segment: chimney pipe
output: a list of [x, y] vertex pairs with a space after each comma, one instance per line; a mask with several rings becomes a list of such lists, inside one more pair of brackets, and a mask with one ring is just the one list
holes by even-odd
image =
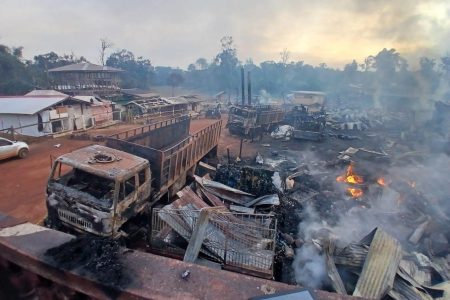
[[248, 71], [247, 76], [248, 93], [248, 105], [250, 106], [252, 105], [251, 92], [251, 75], [250, 71]]
[[244, 67], [241, 67], [241, 82], [242, 98], [242, 104], [244, 107], [245, 103], [245, 88]]

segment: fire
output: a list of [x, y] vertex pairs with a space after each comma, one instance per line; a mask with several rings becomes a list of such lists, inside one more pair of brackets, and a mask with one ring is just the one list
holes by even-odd
[[382, 177], [381, 177], [377, 179], [377, 183], [381, 186], [387, 186], [387, 184], [386, 180]]
[[363, 196], [363, 190], [358, 188], [347, 188], [347, 192], [354, 198], [359, 198]]
[[353, 184], [362, 184], [364, 181], [362, 177], [354, 173], [352, 164], [351, 163], [348, 167], [345, 175], [338, 176], [336, 179], [337, 182], [343, 182]]

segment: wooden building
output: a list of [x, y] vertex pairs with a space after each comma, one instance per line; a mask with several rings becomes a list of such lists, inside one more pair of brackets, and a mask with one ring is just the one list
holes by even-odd
[[120, 74], [122, 70], [106, 66], [102, 66], [84, 62], [51, 69], [48, 71], [51, 78], [51, 88], [69, 95], [94, 95], [103, 98], [111, 98], [120, 94]]

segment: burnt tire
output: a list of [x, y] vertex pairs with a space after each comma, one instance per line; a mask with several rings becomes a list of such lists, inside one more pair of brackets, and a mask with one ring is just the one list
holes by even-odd
[[21, 149], [20, 149], [18, 153], [18, 157], [20, 157], [22, 159], [27, 157], [28, 155], [29, 150], [25, 148]]

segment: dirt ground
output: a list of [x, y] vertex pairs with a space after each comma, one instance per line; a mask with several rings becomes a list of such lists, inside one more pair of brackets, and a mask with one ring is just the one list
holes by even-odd
[[[37, 223], [41, 222], [46, 217], [45, 196], [45, 192], [46, 182], [50, 172], [51, 160], [63, 154], [85, 146], [94, 143], [92, 140], [78, 140], [67, 137], [60, 137], [62, 138], [47, 139], [34, 143], [29, 144], [30, 148], [29, 156], [24, 159], [13, 158], [0, 161], [0, 212], [7, 214], [22, 220]], [[96, 129], [87, 132], [90, 136], [103, 135], [107, 135], [133, 128], [140, 127], [141, 125], [120, 124], [102, 129]], [[193, 133], [199, 131], [216, 120], [200, 119], [192, 121], [190, 131]], [[228, 137], [223, 129], [223, 139], [218, 147], [222, 148], [226, 145], [231, 144], [234, 150], [236, 144], [239, 149], [239, 140], [234, 140]]]

